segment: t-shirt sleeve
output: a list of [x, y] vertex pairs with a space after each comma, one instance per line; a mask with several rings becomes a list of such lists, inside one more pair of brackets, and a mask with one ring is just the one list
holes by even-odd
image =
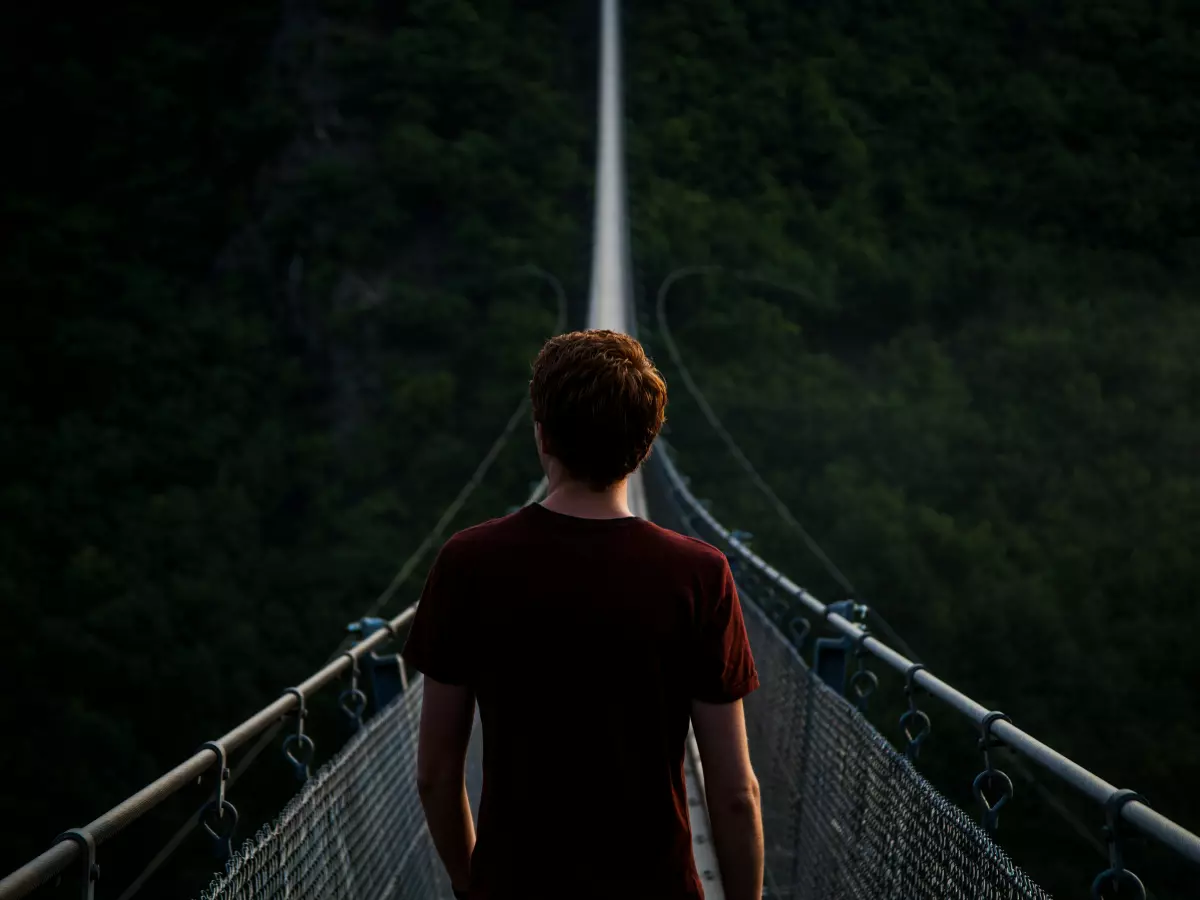
[[704, 702], [725, 703], [736, 701], [759, 687], [759, 680], [745, 627], [740, 601], [728, 562], [722, 556], [720, 576], [705, 589], [702, 599], [693, 664], [692, 697]]
[[469, 567], [453, 545], [453, 539], [441, 549], [428, 574], [414, 619], [402, 653], [404, 660], [414, 668], [436, 681], [461, 686], [473, 680], [472, 605], [472, 591], [469, 578]]

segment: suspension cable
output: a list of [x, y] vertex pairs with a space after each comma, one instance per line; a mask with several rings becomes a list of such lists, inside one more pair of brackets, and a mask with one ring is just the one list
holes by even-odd
[[413, 553], [409, 556], [383, 593], [369, 606], [363, 617], [372, 617], [390, 601], [400, 587], [404, 584], [433, 545], [439, 542], [446, 528], [466, 503], [506, 444], [516, 427], [524, 418], [530, 402], [527, 393], [507, 421], [504, 428], [474, 472]]
[[[1059, 799], [1048, 790], [1018, 758], [1014, 758], [1009, 761], [1013, 766], [1034, 788], [1042, 797], [1044, 801], [1062, 817], [1083, 840], [1103, 855], [1106, 851], [1105, 845], [1095, 837], [1083, 822], [1066, 808]], [[675, 490], [667, 490], [666, 495], [668, 501], [675, 513], [682, 528], [691, 536], [698, 538], [702, 537], [693, 523], [693, 517], [684, 507], [680, 500], [680, 493]], [[667, 465], [672, 465], [668, 458]]]
[[[678, 370], [688, 391], [699, 406], [708, 422], [755, 485], [768, 500], [777, 513], [801, 538], [810, 551], [820, 560], [831, 577], [853, 598], [862, 599], [849, 579], [824, 551], [760, 474], [720, 419], [695, 381], [683, 360], [670, 328], [666, 312], [666, 300], [672, 286], [678, 281], [688, 276], [706, 274], [727, 274], [745, 282], [767, 286], [814, 301], [816, 297], [809, 291], [765, 277], [727, 270], [720, 265], [682, 267], [670, 273], [662, 283], [657, 294], [656, 313], [659, 329], [673, 362]], [[873, 605], [867, 604], [868, 614], [874, 617], [888, 637], [912, 658], [916, 659], [916, 654]]]
[[[783, 502], [760, 476], [714, 411], [684, 363], [670, 327], [666, 311], [666, 298], [675, 282], [691, 275], [706, 274], [726, 274], [746, 282], [771, 287], [816, 302], [816, 296], [805, 289], [764, 277], [728, 270], [720, 266], [710, 265], [680, 268], [670, 273], [659, 288], [656, 307], [658, 325], [671, 357], [679, 371], [689, 392], [696, 401], [711, 425], [760, 490], [764, 492], [784, 521], [795, 529], [826, 566], [828, 572], [853, 598], [858, 596], [853, 584], [821, 549]], [[1014, 758], [1011, 765], [1040, 793], [1044, 801], [1090, 845], [1100, 853], [1105, 853], [1105, 845], [1095, 837], [1084, 823], [1068, 809], [1044, 786], [1020, 759]], [[912, 661], [920, 660], [908, 644], [874, 605], [867, 604], [867, 612], [892, 643], [898, 646]], [[682, 511], [676, 502], [676, 510]]]
[[[364, 617], [373, 617], [388, 602], [408, 579], [435, 542], [439, 541], [445, 529], [461, 509], [481, 482], [526, 412], [530, 403], [527, 391], [524, 397], [489, 450], [472, 475], [413, 553], [406, 559], [389, 585], [369, 608]], [[186, 821], [118, 900], [130, 900], [153, 874], [174, 852], [199, 821], [203, 811], [202, 807]], [[531, 274], [548, 282], [555, 292], [558, 310], [555, 329], [556, 335], [565, 329], [566, 315], [566, 296], [560, 281], [553, 275], [533, 265], [529, 265], [505, 271], [499, 277], [522, 273]], [[277, 733], [281, 726], [276, 726], [251, 750], [230, 777], [229, 787]], [[342, 653], [349, 642], [345, 637], [330, 659]], [[533, 502], [539, 494], [536, 490], [528, 502]]]
[[544, 475], [533, 489], [531, 493], [523, 505], [527, 506], [539, 501], [544, 497], [548, 488], [548, 478]]
[[[398, 590], [408, 579], [431, 548], [440, 541], [445, 530], [479, 485], [517, 427], [523, 419], [530, 405], [530, 397], [526, 388], [520, 402], [508, 420], [505, 426], [471, 476], [416, 549], [403, 564], [389, 585], [367, 610], [363, 617], [373, 617], [389, 602]], [[555, 292], [558, 308], [555, 335], [565, 330], [567, 311], [566, 295], [561, 283], [555, 276], [536, 266], [528, 265], [505, 271], [500, 277], [522, 273], [541, 278], [549, 284]]]
[[[531, 402], [527, 389], [521, 401], [508, 420], [504, 428], [474, 472], [419, 545], [405, 561], [388, 586], [368, 608], [361, 618], [372, 618], [386, 605], [409, 578], [432, 547], [440, 542], [445, 530], [478, 486], [526, 413]], [[554, 334], [565, 331], [567, 316], [567, 303], [565, 291], [558, 277], [531, 264], [504, 271], [500, 277], [524, 273], [540, 278], [550, 284], [555, 293], [558, 310]], [[348, 635], [339, 644], [329, 659], [336, 657], [352, 643], [353, 638]], [[544, 477], [525, 504], [535, 502], [545, 488], [546, 481]]]
[[[113, 836], [213, 766], [213, 756], [204, 749], [88, 825], [84, 830], [93, 835], [97, 844]], [[530, 401], [527, 393], [474, 473], [379, 598], [372, 605], [366, 616], [373, 616], [393, 597], [480, 483], [524, 415]], [[277, 734], [289, 709], [300, 702], [288, 693], [237, 726], [219, 741], [231, 751], [256, 734], [261, 737], [231, 773], [226, 786], [232, 785]], [[59, 842], [35, 859], [0, 880], [0, 898], [19, 898], [67, 868], [80, 851], [77, 842]], [[358, 657], [391, 638], [416, 612], [411, 605], [348, 653], [344, 652], [345, 639], [323, 667], [300, 686], [300, 692], [306, 695], [330, 683], [347, 666], [356, 666]], [[130, 900], [171, 856], [200, 821], [204, 808], [190, 816], [122, 894], [118, 900]], [[502, 271], [498, 278], [525, 273], [545, 280], [555, 292], [558, 309], [555, 335], [565, 330], [567, 311], [566, 294], [558, 278], [533, 264]], [[545, 478], [527, 502], [535, 501], [545, 485]]]
[[[701, 520], [746, 562], [777, 587], [786, 592], [842, 634], [860, 643], [861, 647], [903, 675], [913, 665], [913, 661], [865, 632], [863, 628], [835, 612], [763, 560], [717, 520], [691, 493], [671, 458], [670, 447], [665, 444], [658, 456], [671, 486]], [[1001, 720], [991, 724], [991, 732], [1009, 748], [1024, 755], [1096, 802], [1106, 803], [1117, 790], [1114, 786], [1009, 722]], [[1200, 864], [1200, 837], [1139, 801], [1131, 801], [1120, 807], [1120, 816], [1193, 863]], [[912, 674], [912, 681], [977, 724], [989, 716], [988, 709], [925, 669]]]
[[[301, 705], [297, 695], [308, 697], [331, 683], [356, 664], [362, 656], [390, 640], [415, 617], [415, 607], [410, 606], [350, 650], [328, 663], [294, 689], [288, 691], [225, 734], [215, 742], [230, 753], [277, 724]], [[97, 848], [217, 764], [215, 755], [205, 746], [168, 772], [77, 831], [91, 836]], [[0, 880], [0, 899], [11, 900], [25, 896], [43, 883], [66, 870], [81, 854], [80, 844], [74, 841], [59, 841], [35, 858]]]
[[[208, 804], [206, 802], [189, 817], [120, 896], [117, 900], [131, 900], [145, 884], [174, 853], [199, 823]], [[285, 724], [281, 720], [266, 731], [231, 772], [226, 783], [226, 789], [231, 788], [252, 763], [271, 743]]]

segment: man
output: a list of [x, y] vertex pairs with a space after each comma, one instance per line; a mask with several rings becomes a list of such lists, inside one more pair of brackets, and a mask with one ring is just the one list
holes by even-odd
[[[417, 778], [428, 825], [457, 897], [484, 900], [615, 898], [622, 900], [693, 900], [704, 896], [693, 859], [683, 763], [689, 716], [700, 748], [714, 842], [728, 900], [758, 900], [762, 894], [763, 844], [758, 785], [749, 761], [741, 698], [759, 685], [728, 560], [716, 548], [630, 515], [626, 480], [646, 458], [665, 418], [666, 385], [636, 339], [607, 330], [564, 334], [547, 342], [535, 363], [530, 387], [537, 450], [550, 487], [544, 501], [462, 531], [445, 543], [430, 572], [403, 656], [425, 675]], [[477, 842], [465, 786], [464, 763], [477, 698], [483, 730], [484, 772]]]

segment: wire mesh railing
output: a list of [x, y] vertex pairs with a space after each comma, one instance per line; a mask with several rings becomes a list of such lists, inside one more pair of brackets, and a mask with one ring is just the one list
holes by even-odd
[[[75, 870], [90, 897], [98, 879], [97, 848], [195, 781], [213, 772], [226, 774], [222, 785], [231, 785], [269, 743], [285, 719], [303, 710], [306, 698], [352, 670], [357, 678], [358, 665], [407, 623], [416, 611], [412, 606], [389, 621], [373, 618], [396, 594], [432, 549], [439, 545], [445, 530], [461, 510], [528, 413], [529, 399], [527, 392], [480, 463], [415, 551], [406, 560], [383, 593], [375, 601], [358, 625], [359, 630], [346, 638], [319, 671], [219, 739], [209, 743], [166, 774], [83, 827], [62, 833], [47, 850], [16, 870], [0, 878], [0, 900], [17, 900]], [[199, 825], [222, 834], [233, 818], [215, 814], [207, 806], [190, 817], [121, 895], [122, 900], [134, 896]], [[568, 306], [565, 291], [556, 276], [532, 264], [505, 269], [497, 277], [532, 276], [546, 282], [554, 291], [557, 313], [555, 335], [566, 329]], [[256, 737], [260, 745], [248, 751], [231, 772], [228, 758]], [[546, 489], [544, 479], [526, 502], [533, 502]], [[365, 637], [360, 630], [371, 621], [378, 630]], [[312, 754], [301, 745], [300, 752]], [[355, 633], [364, 638], [356, 643]]]
[[[96, 860], [97, 848], [207, 772], [212, 772], [216, 787], [213, 800], [200, 820], [218, 841], [236, 822], [236, 811], [225, 795], [229, 755], [289, 717], [302, 717], [306, 699], [348, 673], [356, 676], [360, 665], [375, 650], [406, 626], [416, 613], [413, 605], [389, 621], [378, 620], [378, 629], [294, 688], [289, 688], [280, 697], [215, 741], [207, 742], [188, 759], [82, 828], [65, 831], [45, 852], [0, 880], [0, 900], [14, 900], [27, 896], [42, 885], [74, 868], [82, 885], [84, 897], [91, 897], [100, 871]], [[301, 738], [289, 753], [294, 765], [305, 766], [312, 753], [312, 743]], [[289, 737], [302, 736], [302, 729]]]
[[[731, 560], [743, 605], [745, 622], [762, 686], [743, 700], [752, 761], [760, 784], [765, 848], [764, 897], [774, 900], [802, 900], [851, 897], [909, 900], [916, 898], [972, 898], [1016, 900], [1041, 900], [1050, 896], [1013, 862], [982, 827], [933, 787], [865, 718], [857, 708], [809, 667], [798, 650], [809, 629], [795, 615], [784, 613], [781, 628], [750, 570], [735, 554]], [[721, 544], [724, 536], [707, 526], [716, 519], [690, 493], [661, 446], [657, 465], [668, 474], [669, 500], [675, 509], [674, 526], [690, 535]]]
[[[906, 694], [919, 689], [943, 701], [978, 725], [986, 769], [977, 778], [972, 790], [984, 807], [983, 823], [987, 832], [994, 830], [997, 813], [1012, 795], [1011, 780], [993, 765], [988, 750], [1002, 745], [1017, 752], [1063, 780], [1066, 784], [1103, 805], [1109, 864], [1092, 882], [1091, 897], [1146, 897], [1145, 889], [1139, 878], [1123, 866], [1126, 822], [1193, 863], [1200, 864], [1200, 837], [1151, 809], [1140, 795], [1130, 790], [1120, 790], [1012, 724], [1008, 716], [986, 708], [871, 635], [869, 631], [853, 619], [863, 610], [851, 602], [826, 606], [753, 553], [739, 532], [728, 531], [692, 493], [669, 455], [669, 448], [661, 440], [655, 456], [667, 496], [675, 507], [682, 528], [727, 549], [741, 588], [751, 575], [760, 581], [766, 591], [783, 594], [789, 611], [782, 624], [793, 634], [790, 639], [797, 646], [809, 630], [808, 616], [822, 620], [840, 636], [839, 643], [860, 659], [871, 655], [905, 676]], [[860, 680], [861, 668], [845, 681], [845, 690], [870, 692], [873, 673]], [[920, 735], [921, 725], [913, 722], [911, 739]], [[864, 725], [887, 747], [887, 742], [863, 720]], [[829, 692], [846, 704], [846, 699], [834, 690]], [[936, 890], [925, 896], [941, 896]]]
[[306, 783], [271, 826], [266, 827], [233, 854], [225, 869], [199, 897], [203, 900], [346, 900], [369, 897], [379, 900], [437, 900], [454, 896], [428, 831], [416, 788], [417, 739], [421, 704], [420, 676], [388, 706], [374, 716], [349, 742]]
[[881, 736], [862, 714], [811, 671], [790, 641], [759, 608], [751, 595], [742, 590], [747, 628], [762, 686], [744, 700], [752, 762], [760, 782], [766, 855], [764, 897], [780, 900], [856, 897], [889, 900], [968, 898], [975, 900], [1041, 900], [1048, 897], [967, 814], [944, 798]]
[[[1135, 793], [1115, 789], [870, 636], [843, 604], [827, 607], [757, 557], [736, 533], [726, 530], [691, 493], [662, 444], [656, 456], [687, 530], [727, 547], [747, 604], [747, 623], [763, 687], [745, 701], [752, 756], [762, 784], [768, 896], [778, 898], [843, 897], [931, 897], [1038, 898], [1047, 896], [990, 840], [988, 822], [1012, 791], [987, 807], [982, 828], [940, 794], [863, 717], [847, 699], [807, 666], [797, 649], [808, 624], [798, 616], [804, 610], [825, 620], [861, 654], [871, 654], [906, 675], [907, 688], [921, 687], [979, 723], [984, 743], [995, 737], [1106, 805], [1112, 865], [1094, 881], [1093, 896], [1145, 897], [1140, 880], [1122, 866], [1118, 823], [1127, 820], [1188, 858], [1200, 861], [1200, 839], [1151, 810]], [[431, 844], [414, 786], [419, 693], [409, 686], [307, 783], [275, 822], [238, 850], [202, 899], [262, 897], [448, 897], [445, 875]], [[53, 876], [77, 865], [84, 884], [91, 885], [96, 847], [204, 772], [226, 770], [228, 755], [296, 715], [293, 763], [306, 767], [302, 727], [305, 698], [350, 671], [410, 619], [414, 608], [385, 623], [300, 685], [85, 828], [68, 832], [40, 857], [0, 881], [0, 898], [22, 897]], [[776, 625], [760, 603], [768, 592], [781, 592], [791, 599], [791, 615]], [[220, 830], [224, 793], [219, 784], [209, 825]], [[1008, 781], [988, 763], [980, 778]]]

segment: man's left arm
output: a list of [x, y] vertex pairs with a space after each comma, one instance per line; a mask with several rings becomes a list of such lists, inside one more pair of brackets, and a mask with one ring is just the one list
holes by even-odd
[[473, 690], [468, 685], [453, 685], [440, 683], [426, 675], [423, 681], [423, 700], [419, 737], [417, 775], [419, 795], [436, 849], [446, 868], [456, 895], [467, 890], [470, 878], [470, 861], [475, 842], [475, 831], [465, 781], [465, 760], [474, 717], [475, 701]]

